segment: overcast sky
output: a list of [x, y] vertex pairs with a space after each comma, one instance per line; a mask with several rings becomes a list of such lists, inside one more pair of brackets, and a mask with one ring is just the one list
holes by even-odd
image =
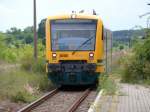
[[[112, 30], [117, 30], [130, 29], [136, 25], [141, 25], [146, 28], [146, 18], [148, 17], [144, 17], [140, 20], [139, 15], [143, 14], [150, 11], [150, 6], [146, 6], [148, 5], [146, 4], [150, 2], [149, 0], [37, 0], [37, 15], [38, 23], [39, 23], [41, 19], [45, 18], [50, 15], [54, 15], [59, 14], [68, 13], [70, 14], [72, 10], [78, 11], [84, 9], [88, 11], [95, 9], [96, 11], [101, 17], [106, 27]], [[5, 31], [11, 27], [15, 27], [23, 29], [24, 28], [33, 24], [33, 15], [32, 17], [33, 11], [32, 12], [33, 6], [33, 0], [0, 0], [0, 31]]]

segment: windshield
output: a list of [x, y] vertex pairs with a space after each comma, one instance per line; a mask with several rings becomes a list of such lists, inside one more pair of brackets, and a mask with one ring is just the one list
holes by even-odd
[[[77, 20], [72, 19], [68, 20], [52, 20], [51, 23], [51, 37], [52, 47], [52, 51], [76, 51], [74, 50], [83, 51], [93, 51], [95, 48], [95, 41], [96, 31], [97, 21], [95, 20]], [[90, 41], [87, 41], [88, 40]], [[86, 44], [83, 44], [84, 43]]]

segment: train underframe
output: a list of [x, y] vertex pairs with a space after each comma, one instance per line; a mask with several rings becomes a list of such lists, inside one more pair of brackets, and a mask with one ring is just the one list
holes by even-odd
[[95, 72], [96, 70], [96, 64], [92, 63], [87, 63], [83, 61], [72, 61], [66, 62], [64, 61], [58, 64], [48, 64], [48, 78], [56, 85], [92, 85], [97, 83], [98, 82], [98, 78], [100, 74], [101, 73], [97, 73]]

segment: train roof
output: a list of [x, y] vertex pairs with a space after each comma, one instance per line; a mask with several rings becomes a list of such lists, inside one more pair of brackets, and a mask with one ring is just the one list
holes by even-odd
[[76, 19], [94, 19], [102, 21], [100, 17], [101, 16], [89, 14], [79, 13], [72, 13], [70, 14], [64, 14], [58, 15], [48, 16], [47, 18], [48, 20], [59, 19], [70, 19], [74, 17]]

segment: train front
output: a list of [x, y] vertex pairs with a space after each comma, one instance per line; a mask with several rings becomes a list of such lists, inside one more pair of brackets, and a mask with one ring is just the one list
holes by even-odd
[[98, 16], [92, 15], [72, 14], [70, 15], [66, 15], [49, 17], [46, 22], [46, 58], [47, 62], [46, 67], [49, 79], [55, 84], [58, 85], [87, 85], [96, 83], [100, 74], [103, 70], [104, 69], [102, 64], [103, 60], [103, 34], [102, 23]]

